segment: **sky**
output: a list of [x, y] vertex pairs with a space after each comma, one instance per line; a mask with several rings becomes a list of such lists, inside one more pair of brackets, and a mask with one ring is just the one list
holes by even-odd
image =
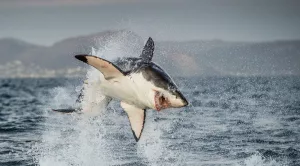
[[255, 41], [292, 40], [300, 39], [300, 0], [204, 0], [116, 0], [8, 0], [0, 0], [0, 38], [12, 37], [36, 44], [45, 45], [50, 45], [65, 38], [91, 34], [107, 30], [115, 30], [126, 29], [134, 31], [143, 37], [151, 36], [158, 40], [170, 41], [207, 40], [242, 41]]

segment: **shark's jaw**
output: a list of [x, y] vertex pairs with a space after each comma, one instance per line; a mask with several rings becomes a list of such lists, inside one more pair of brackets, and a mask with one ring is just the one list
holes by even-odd
[[163, 109], [168, 108], [172, 105], [171, 104], [167, 97], [164, 96], [164, 95], [157, 91], [155, 91], [154, 100], [155, 109], [158, 111], [161, 111]]
[[169, 94], [165, 94], [158, 91], [154, 90], [154, 109], [158, 111], [161, 111], [162, 109], [171, 108], [178, 108], [183, 107], [188, 105], [188, 103], [186, 99], [180, 94], [178, 95], [180, 96], [176, 96]]

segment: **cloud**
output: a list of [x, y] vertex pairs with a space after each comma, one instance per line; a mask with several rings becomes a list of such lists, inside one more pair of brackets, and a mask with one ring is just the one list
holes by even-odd
[[0, 3], [0, 7], [42, 7], [69, 6], [79, 6], [98, 5], [106, 4], [123, 3], [128, 3], [137, 2], [140, 0], [2, 0]]

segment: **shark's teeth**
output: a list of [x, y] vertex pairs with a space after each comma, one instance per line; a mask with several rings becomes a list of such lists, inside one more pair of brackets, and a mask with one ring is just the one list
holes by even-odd
[[155, 92], [154, 100], [155, 102], [155, 107], [157, 111], [160, 111], [161, 107], [160, 109], [160, 103], [159, 99], [160, 97], [160, 93], [156, 91]]
[[157, 91], [155, 91], [154, 102], [155, 100], [155, 107], [157, 111], [159, 111], [166, 108], [170, 107], [171, 104], [167, 97], [166, 97], [161, 93]]

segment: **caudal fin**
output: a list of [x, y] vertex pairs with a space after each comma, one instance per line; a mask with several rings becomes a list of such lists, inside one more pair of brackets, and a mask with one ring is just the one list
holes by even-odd
[[63, 113], [71, 113], [75, 112], [78, 113], [79, 111], [80, 110], [69, 108], [71, 109], [52, 109], [53, 111]]

